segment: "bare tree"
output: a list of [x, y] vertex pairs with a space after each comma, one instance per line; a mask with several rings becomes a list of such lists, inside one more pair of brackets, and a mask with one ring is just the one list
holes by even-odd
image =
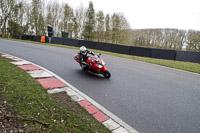
[[132, 33], [132, 41], [133, 45], [139, 46], [150, 47], [160, 48], [171, 49], [176, 49], [181, 50], [183, 46], [186, 42], [186, 31], [182, 30], [174, 29], [144, 29], [140, 30], [133, 30]]
[[49, 3], [48, 1], [47, 8], [47, 13], [46, 22], [46, 26], [48, 26], [48, 25], [53, 27], [55, 32], [56, 31], [57, 31], [60, 25], [59, 24], [61, 18], [59, 17], [61, 17], [61, 13], [60, 6], [58, 3], [59, 2], [54, 1], [52, 2], [51, 0]]
[[2, 36], [5, 37], [8, 35], [7, 29], [8, 27], [8, 21], [11, 17], [14, 8], [15, 2], [15, 0], [1, 0], [0, 3], [0, 8], [1, 6], [0, 10], [1, 18], [0, 25], [2, 29]]
[[83, 6], [82, 4], [76, 9], [75, 14], [75, 16], [78, 27], [78, 34], [79, 38], [83, 39], [81, 38], [83, 38], [82, 33], [84, 29], [84, 25], [86, 21], [86, 10]]
[[194, 51], [200, 51], [200, 32], [198, 31], [189, 30], [187, 34], [187, 44], [188, 44], [186, 48], [187, 50]]

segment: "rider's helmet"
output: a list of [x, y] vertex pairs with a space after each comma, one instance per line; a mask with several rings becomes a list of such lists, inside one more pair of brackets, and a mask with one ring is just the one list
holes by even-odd
[[85, 46], [81, 46], [80, 49], [80, 51], [82, 55], [86, 55], [87, 54], [87, 50]]

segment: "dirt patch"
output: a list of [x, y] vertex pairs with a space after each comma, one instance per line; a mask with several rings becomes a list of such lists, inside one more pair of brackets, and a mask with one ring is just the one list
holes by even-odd
[[92, 115], [88, 115], [88, 112], [76, 102], [72, 100], [71, 99], [67, 94], [66, 92], [60, 92], [62, 93], [53, 94], [52, 96], [55, 101], [63, 106], [67, 109], [75, 114], [82, 120], [83, 120], [83, 119], [87, 121], [87, 124], [91, 126], [91, 127], [93, 126], [98, 127], [102, 126], [101, 123], [96, 121], [94, 125], [94, 119]]
[[7, 102], [3, 100], [1, 96], [0, 97], [0, 133], [16, 133], [31, 132], [28, 128], [26, 124], [24, 125], [20, 124], [20, 120], [19, 116], [16, 116], [14, 112], [8, 108]]

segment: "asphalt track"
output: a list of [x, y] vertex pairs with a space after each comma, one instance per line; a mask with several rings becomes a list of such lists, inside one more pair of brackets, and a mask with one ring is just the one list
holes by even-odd
[[76, 50], [28, 43], [3, 40], [0, 39], [0, 52], [11, 54], [32, 62], [48, 69], [61, 77], [110, 111], [138, 131], [142, 133], [200, 133], [200, 75], [192, 73], [151, 64], [107, 55], [102, 55], [102, 57], [107, 63], [107, 67], [110, 71], [112, 75], [111, 79], [106, 79], [101, 76], [88, 73], [81, 70], [79, 65], [74, 61], [73, 57], [78, 51]]

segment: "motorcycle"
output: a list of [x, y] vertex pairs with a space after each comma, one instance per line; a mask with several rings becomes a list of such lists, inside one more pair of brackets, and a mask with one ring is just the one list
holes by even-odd
[[[111, 76], [110, 72], [109, 72], [105, 66], [106, 64], [104, 60], [100, 57], [101, 55], [102, 54], [96, 55], [87, 56], [89, 57], [86, 59], [86, 63], [81, 63], [81, 60], [80, 62], [78, 54], [75, 54], [74, 58], [80, 65], [83, 70], [93, 72], [91, 73], [101, 74], [106, 78], [110, 78]], [[88, 65], [89, 63], [89, 67], [87, 67]]]

